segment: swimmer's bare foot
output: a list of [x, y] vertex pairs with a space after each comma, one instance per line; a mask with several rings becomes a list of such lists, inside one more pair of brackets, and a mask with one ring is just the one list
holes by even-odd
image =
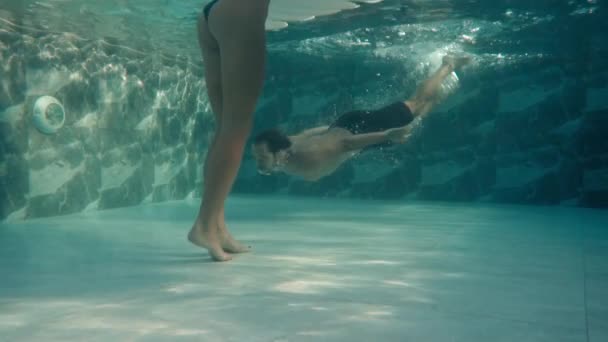
[[462, 57], [458, 57], [446, 55], [447, 56], [444, 56], [442, 61], [444, 65], [450, 65], [453, 70], [455, 70], [459, 69], [472, 61], [471, 57], [467, 56]]
[[207, 249], [211, 257], [216, 261], [228, 261], [232, 259], [230, 255], [224, 252], [220, 239], [219, 232], [215, 229], [206, 229], [204, 225], [197, 220], [188, 235], [188, 240], [195, 245], [203, 248]]
[[229, 253], [246, 253], [251, 251], [251, 246], [246, 246], [234, 239], [228, 231], [225, 223], [219, 225], [220, 229], [221, 243], [223, 250]]

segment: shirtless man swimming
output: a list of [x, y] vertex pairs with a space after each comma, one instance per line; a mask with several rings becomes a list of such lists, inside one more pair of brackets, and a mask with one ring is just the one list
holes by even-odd
[[274, 172], [283, 172], [300, 177], [308, 181], [316, 181], [332, 173], [343, 163], [363, 150], [375, 147], [405, 142], [417, 124], [409, 125], [413, 120], [420, 121], [445, 97], [442, 93], [441, 88], [443, 81], [453, 72], [469, 62], [469, 58], [455, 58], [445, 56], [441, 66], [432, 77], [424, 82], [417, 90], [414, 96], [403, 102], [397, 102], [375, 111], [355, 111], [344, 114], [329, 126], [322, 126], [306, 130], [295, 135], [288, 136], [277, 129], [266, 130], [255, 137], [252, 149], [258, 170], [261, 174], [268, 175]]

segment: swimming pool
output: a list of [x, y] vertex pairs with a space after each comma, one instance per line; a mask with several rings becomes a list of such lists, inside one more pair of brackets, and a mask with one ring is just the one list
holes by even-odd
[[196, 213], [204, 183], [201, 172], [215, 126], [203, 76], [205, 69], [196, 39], [195, 22], [204, 1], [44, 1], [8, 1], [0, 6], [0, 266], [0, 335], [11, 341], [50, 340], [140, 340], [367, 341], [375, 338], [390, 341], [604, 341], [607, 335], [608, 253], [608, 120], [605, 4], [598, 1], [457, 1], [388, 0], [364, 2], [272, 0], [268, 24], [268, 65], [263, 93], [257, 107], [252, 136], [274, 126], [291, 133], [332, 123], [345, 112], [376, 108], [407, 99], [440, 66], [445, 55], [470, 56], [470, 63], [450, 77], [453, 94], [436, 106], [408, 143], [358, 154], [316, 183], [281, 173], [260, 176], [253, 153], [247, 148], [226, 212], [231, 232], [254, 248], [225, 265], [210, 263], [206, 253], [189, 244], [185, 237]]

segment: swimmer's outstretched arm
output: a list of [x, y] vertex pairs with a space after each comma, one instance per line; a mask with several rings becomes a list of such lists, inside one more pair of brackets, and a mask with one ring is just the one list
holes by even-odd
[[311, 136], [319, 134], [325, 132], [330, 127], [328, 126], [321, 126], [317, 127], [305, 130], [297, 134], [297, 136], [303, 137], [304, 136]]
[[389, 129], [384, 131], [365, 134], [359, 134], [347, 137], [341, 140], [341, 147], [344, 152], [357, 151], [369, 146], [385, 142], [391, 142], [400, 144], [405, 143], [412, 133], [413, 127], [414, 125], [405, 126]]
[[402, 144], [406, 142], [411, 136], [416, 127], [418, 127], [421, 119], [419, 116], [412, 124], [405, 126], [389, 129], [385, 131], [388, 140], [394, 143]]
[[392, 130], [388, 129], [390, 130], [383, 131], [364, 134], [358, 134], [346, 137], [340, 140], [340, 146], [343, 152], [350, 152], [360, 150], [371, 145], [373, 145], [393, 140], [392, 139], [394, 134], [393, 135], [389, 134]]

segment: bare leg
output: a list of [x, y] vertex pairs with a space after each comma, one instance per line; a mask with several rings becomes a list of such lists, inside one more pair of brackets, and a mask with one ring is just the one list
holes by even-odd
[[[209, 30], [208, 24], [202, 15], [198, 22], [199, 44], [201, 48], [205, 65], [205, 79], [209, 98], [216, 121], [216, 133], [210, 146], [206, 161], [212, 159], [211, 155], [216, 153], [217, 132], [221, 131], [223, 112], [223, 98], [220, 49], [218, 43]], [[241, 244], [230, 235], [226, 226], [225, 219], [224, 209], [223, 206], [217, 224], [217, 229], [220, 236], [220, 244], [225, 252], [234, 253], [239, 253], [248, 252], [249, 248]], [[208, 171], [210, 163], [206, 162], [204, 167], [203, 176], [204, 180], [208, 179]]]
[[466, 57], [460, 58], [454, 58], [445, 56], [441, 67], [437, 70], [433, 76], [421, 84], [417, 90], [414, 96], [405, 102], [412, 112], [414, 116], [423, 116], [429, 113], [433, 107], [443, 100], [441, 89], [442, 84], [447, 77], [455, 70], [465, 65], [470, 62], [470, 58]]
[[221, 244], [224, 251], [230, 253], [246, 253], [251, 251], [251, 247], [244, 245], [232, 237], [225, 222], [225, 209], [223, 205], [222, 207], [220, 217], [218, 221], [218, 228], [219, 228]]
[[229, 193], [239, 168], [245, 144], [250, 132], [253, 120], [253, 114], [263, 83], [265, 59], [265, 21], [268, 9], [268, 0], [259, 0], [244, 2], [236, 0], [221, 0], [214, 8], [208, 26], [219, 47], [221, 60], [222, 108], [221, 121], [212, 151], [208, 156], [205, 172], [205, 180], [206, 186], [198, 218], [189, 235], [189, 239], [194, 243], [208, 249], [213, 258], [219, 261], [229, 260], [230, 256], [223, 251], [222, 239], [231, 238], [224, 225], [219, 225], [223, 220], [224, 202]]
[[[208, 24], [201, 13], [198, 23], [198, 30], [199, 44], [201, 48], [205, 67], [205, 79], [208, 95], [216, 121], [216, 132], [209, 148], [203, 171], [203, 181], [206, 183], [210, 161], [216, 150], [217, 133], [220, 129], [222, 122], [222, 104], [223, 98], [222, 94], [221, 73], [221, 60], [219, 46], [217, 42], [209, 31]], [[213, 259], [222, 261], [229, 260], [230, 256], [225, 253], [221, 247], [221, 242], [219, 228], [217, 224], [209, 222], [205, 224], [199, 215], [188, 235], [188, 239], [195, 245], [208, 249]]]

